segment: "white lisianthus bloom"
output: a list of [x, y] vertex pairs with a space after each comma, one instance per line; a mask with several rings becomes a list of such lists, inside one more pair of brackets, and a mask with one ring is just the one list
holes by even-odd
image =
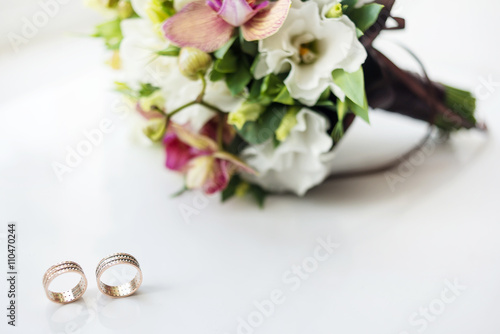
[[[165, 99], [165, 111], [170, 112], [196, 99], [202, 88], [202, 81], [193, 81], [182, 75], [179, 69], [177, 57], [165, 56], [158, 56], [156, 52], [165, 49], [169, 46], [169, 42], [157, 34], [152, 24], [147, 19], [135, 18], [122, 21], [121, 25], [123, 37], [120, 47], [120, 55], [122, 62], [122, 80], [134, 89], [138, 89], [140, 84], [148, 83], [160, 88]], [[240, 97], [233, 97], [224, 81], [212, 82], [207, 79], [207, 88], [204, 100], [225, 112], [229, 112], [238, 108], [244, 100]], [[194, 105], [173, 116], [173, 120], [181, 124], [189, 123], [195, 131], [199, 130], [207, 121], [215, 115], [213, 111], [203, 106]]]
[[277, 33], [259, 42], [260, 57], [254, 73], [256, 78], [261, 78], [270, 73], [276, 74], [290, 72], [284, 82], [292, 97], [309, 106], [314, 106], [323, 91], [330, 88], [337, 97], [344, 101], [346, 95], [334, 82], [332, 76], [333, 70], [342, 69], [348, 72], [356, 72], [366, 59], [367, 53], [357, 37], [355, 24], [346, 16], [333, 19], [321, 19], [319, 4], [313, 1], [303, 2], [295, 1], [285, 22]]
[[327, 119], [321, 115], [304, 107], [297, 115], [297, 123], [285, 141], [275, 148], [271, 140], [259, 145], [248, 146], [241, 154], [243, 160], [259, 173], [254, 176], [248, 176], [249, 181], [254, 182], [269, 191], [280, 192], [289, 191], [301, 196], [314, 186], [320, 184], [329, 174], [329, 162], [334, 158], [334, 154], [330, 151], [334, 141], [327, 133], [329, 123]]
[[164, 73], [168, 73], [172, 67], [176, 67], [177, 63], [174, 57], [160, 57], [155, 53], [166, 48], [170, 45], [167, 40], [156, 33], [152, 25], [148, 20], [139, 18], [122, 20], [121, 27], [123, 39], [120, 45], [120, 56], [122, 63], [124, 81], [134, 88], [140, 83], [149, 83], [158, 85]]

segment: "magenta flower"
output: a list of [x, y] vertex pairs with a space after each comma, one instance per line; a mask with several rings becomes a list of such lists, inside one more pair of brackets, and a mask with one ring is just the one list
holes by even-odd
[[193, 134], [184, 127], [172, 122], [164, 139], [167, 155], [166, 165], [169, 169], [185, 173], [186, 177], [186, 187], [189, 189], [201, 189], [208, 194], [212, 194], [225, 189], [233, 173], [238, 169], [243, 170], [249, 173], [255, 173], [252, 169], [245, 164], [237, 157], [221, 150], [213, 139], [207, 136], [213, 133], [211, 128], [212, 124], [209, 122], [201, 132], [208, 134]]
[[206, 52], [212, 52], [220, 48], [230, 40], [236, 27], [241, 27], [244, 38], [248, 41], [260, 40], [268, 37], [277, 32], [284, 23], [291, 5], [291, 0], [278, 0], [274, 2], [267, 1], [241, 0], [207, 0], [207, 2], [199, 1], [191, 2], [164, 23], [163, 28], [166, 37], [171, 41], [181, 47], [194, 47]]

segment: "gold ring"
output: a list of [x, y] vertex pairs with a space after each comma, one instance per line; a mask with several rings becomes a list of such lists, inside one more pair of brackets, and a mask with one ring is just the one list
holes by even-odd
[[[96, 269], [96, 277], [99, 290], [103, 293], [111, 297], [117, 298], [131, 296], [141, 286], [143, 278], [141, 270], [138, 261], [132, 255], [125, 253], [115, 253], [106, 257], [100, 261]], [[137, 271], [136, 275], [130, 282], [115, 286], [108, 285], [101, 281], [101, 275], [108, 269], [119, 264], [125, 264], [134, 267]]]
[[[46, 272], [43, 277], [43, 283], [46, 294], [49, 299], [54, 302], [64, 304], [70, 303], [75, 301], [81, 297], [85, 293], [87, 286], [87, 280], [85, 275], [80, 265], [74, 262], [70, 261], [65, 261], [57, 264], [49, 268]], [[69, 290], [62, 292], [54, 292], [49, 289], [51, 282], [57, 277], [67, 273], [76, 273], [80, 275], [81, 279], [77, 285], [73, 288]]]

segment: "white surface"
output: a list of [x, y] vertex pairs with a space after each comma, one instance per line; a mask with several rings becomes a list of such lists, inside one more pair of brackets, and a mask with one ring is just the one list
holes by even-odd
[[[105, 56], [98, 41], [58, 35], [35, 38], [17, 55], [6, 47], [0, 54], [0, 219], [1, 233], [5, 233], [7, 222], [17, 221], [19, 230], [19, 261], [20, 267], [18, 328], [9, 329], [2, 310], [0, 332], [39, 333], [179, 333], [234, 334], [240, 317], [246, 319], [257, 310], [253, 302], [268, 299], [275, 288], [283, 291], [285, 300], [254, 332], [265, 334], [287, 333], [294, 334], [357, 334], [418, 333], [423, 327], [410, 324], [408, 318], [430, 306], [440, 306], [441, 292], [455, 279], [467, 288], [428, 323], [425, 334], [499, 333], [500, 269], [498, 190], [500, 186], [499, 87], [481, 99], [479, 113], [492, 129], [488, 140], [474, 132], [462, 132], [449, 143], [438, 147], [392, 192], [384, 175], [330, 182], [310, 192], [306, 197], [272, 196], [262, 211], [249, 201], [237, 200], [221, 205], [216, 197], [207, 199], [192, 193], [176, 199], [168, 197], [180, 186], [179, 178], [163, 168], [164, 152], [146, 145], [130, 132], [133, 115], [112, 113], [118, 97], [108, 92], [114, 75], [101, 64]], [[498, 1], [439, 1], [404, 1], [397, 12], [409, 19], [407, 32], [386, 33], [386, 37], [403, 41], [424, 60], [432, 76], [475, 90], [488, 75], [500, 83], [499, 50], [494, 33], [499, 31]], [[122, 251], [136, 255], [143, 269], [144, 283], [135, 296], [120, 300], [107, 299], [98, 293], [93, 274], [98, 261], [107, 254]], [[401, 123], [416, 132], [407, 141], [415, 141], [423, 127], [399, 118], [389, 118], [375, 116], [372, 128], [357, 123], [369, 131], [349, 139], [350, 151], [345, 148], [342, 156], [363, 162], [383, 147], [385, 152], [401, 149], [404, 133], [388, 131]], [[66, 258], [79, 262], [87, 274], [89, 289], [81, 301], [64, 307], [46, 300], [41, 283], [43, 273], [51, 265]], [[64, 162], [68, 146], [75, 148], [85, 137], [82, 132], [97, 128], [104, 117], [111, 120], [114, 127], [72, 173], [59, 182], [51, 167], [53, 161]], [[289, 270], [315, 254], [317, 239], [330, 237], [341, 245], [304, 280], [298, 290], [292, 292]], [[187, 220], [179, 213], [189, 207], [196, 212]], [[6, 287], [2, 278], [0, 301], [4, 306]], [[4, 239], [0, 259], [6, 259]]]

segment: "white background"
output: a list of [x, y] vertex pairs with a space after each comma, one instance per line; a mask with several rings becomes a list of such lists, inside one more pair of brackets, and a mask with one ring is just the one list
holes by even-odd
[[[37, 1], [0, 1], [0, 215], [1, 261], [6, 263], [5, 236], [7, 222], [18, 222], [19, 242], [18, 326], [14, 331], [5, 325], [6, 281], [1, 279], [0, 332], [39, 333], [196, 333], [215, 334], [236, 333], [239, 321], [256, 315], [255, 303], [269, 298], [274, 289], [282, 290], [286, 299], [257, 327], [240, 333], [339, 334], [470, 333], [497, 334], [500, 330], [500, 258], [498, 197], [500, 162], [499, 120], [500, 87], [483, 84], [490, 79], [500, 84], [498, 33], [500, 2], [481, 0], [400, 0], [396, 13], [407, 18], [407, 29], [403, 32], [386, 32], [382, 38], [401, 41], [414, 50], [424, 61], [433, 78], [457, 84], [480, 94], [478, 114], [491, 127], [489, 138], [474, 132], [459, 133], [450, 143], [439, 145], [412, 169], [404, 181], [391, 189], [384, 174], [362, 178], [328, 182], [300, 199], [290, 195], [270, 197], [263, 211], [244, 198], [221, 205], [217, 197], [207, 199], [194, 192], [172, 200], [170, 195], [182, 185], [178, 177], [164, 168], [164, 152], [141, 141], [136, 116], [115, 112], [119, 97], [110, 92], [115, 74], [102, 64], [108, 55], [98, 41], [82, 37], [100, 18], [76, 1], [67, 4], [16, 53], [6, 39], [7, 32], [21, 33], [23, 15], [28, 18], [41, 9]], [[371, 127], [358, 121], [339, 149], [339, 166], [366, 166], [407, 149], [425, 132], [425, 125], [375, 111]], [[125, 299], [109, 299], [98, 292], [93, 274], [98, 261], [107, 254], [124, 251], [135, 255], [143, 267], [144, 283], [136, 295]], [[68, 259], [82, 264], [90, 284], [83, 300], [61, 307], [46, 300], [41, 282], [43, 273], [51, 264]], [[65, 161], [68, 147], [74, 148], [86, 138], [83, 132], [98, 128], [102, 119], [109, 119], [114, 127], [81, 163], [60, 182], [52, 169], [52, 163]], [[303, 280], [296, 291], [286, 279], [292, 266], [310, 262], [320, 239], [329, 237], [341, 245]], [[442, 291], [454, 280], [464, 287], [451, 303], [442, 303]], [[428, 320], [419, 315], [431, 306]], [[191, 209], [191, 217], [180, 214]], [[418, 326], [408, 319], [419, 319]]]

